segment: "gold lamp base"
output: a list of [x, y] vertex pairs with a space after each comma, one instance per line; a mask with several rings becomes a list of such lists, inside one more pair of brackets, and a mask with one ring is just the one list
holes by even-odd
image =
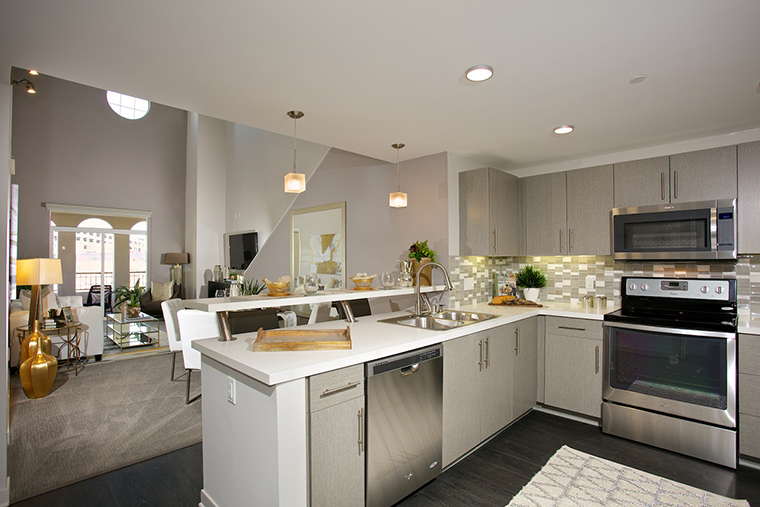
[[20, 352], [19, 365], [37, 353], [38, 342], [42, 343], [42, 349], [44, 353], [51, 354], [52, 350], [52, 343], [49, 337], [43, 334], [40, 330], [40, 321], [35, 320], [33, 323], [32, 332], [23, 339]]
[[[52, 389], [58, 369], [57, 359], [50, 354], [43, 351], [43, 340], [38, 337], [35, 341], [37, 346], [35, 353], [32, 357], [27, 358], [19, 367], [19, 374], [23, 389], [26, 395], [32, 399], [40, 398], [49, 395]], [[39, 331], [39, 323], [35, 320], [34, 331], [31, 336], [38, 335], [45, 338]], [[50, 342], [49, 337], [46, 341]]]

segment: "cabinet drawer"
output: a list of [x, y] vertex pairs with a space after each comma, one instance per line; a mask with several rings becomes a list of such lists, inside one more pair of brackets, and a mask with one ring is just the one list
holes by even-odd
[[745, 334], [739, 334], [738, 342], [739, 354], [739, 372], [756, 375], [760, 375], [760, 336]]
[[739, 374], [739, 412], [741, 413], [760, 417], [760, 376], [744, 374]]
[[563, 335], [602, 341], [603, 337], [603, 322], [594, 320], [546, 316], [546, 334]]
[[328, 372], [310, 377], [309, 381], [310, 399], [310, 411], [314, 412], [360, 396], [364, 396], [364, 365], [360, 364], [338, 370]]
[[760, 458], [760, 417], [745, 415], [740, 416], [739, 435], [740, 454], [746, 455], [756, 458]]

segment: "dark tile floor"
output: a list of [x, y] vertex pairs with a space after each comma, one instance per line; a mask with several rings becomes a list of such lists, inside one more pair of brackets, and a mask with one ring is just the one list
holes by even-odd
[[[760, 471], [743, 467], [736, 471], [604, 434], [597, 427], [534, 411], [398, 505], [405, 507], [430, 506], [505, 506], [563, 444], [581, 451], [725, 496], [747, 499], [753, 505], [760, 507]], [[105, 474], [14, 504], [20, 507], [70, 507], [195, 506], [199, 501], [202, 484], [202, 452], [199, 444], [172, 453]]]

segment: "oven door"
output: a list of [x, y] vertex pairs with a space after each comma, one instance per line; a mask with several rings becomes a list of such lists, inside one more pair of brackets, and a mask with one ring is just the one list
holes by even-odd
[[730, 333], [676, 329], [616, 322], [605, 322], [604, 344], [603, 397], [606, 401], [730, 428], [736, 428], [736, 390], [737, 386], [736, 333]]

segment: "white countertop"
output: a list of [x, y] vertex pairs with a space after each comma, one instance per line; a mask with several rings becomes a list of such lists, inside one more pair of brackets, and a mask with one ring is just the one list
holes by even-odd
[[[183, 301], [185, 308], [213, 312], [245, 310], [262, 308], [312, 304], [344, 300], [367, 299], [405, 295], [412, 295], [416, 293], [416, 287], [406, 287], [389, 289], [375, 288], [368, 290], [342, 289], [329, 289], [323, 290], [313, 295], [307, 295], [302, 292], [293, 293], [287, 296], [276, 297], [265, 295], [239, 296], [220, 298], [207, 298], [187, 300]], [[445, 285], [437, 286], [424, 286], [420, 288], [422, 293], [441, 291], [445, 290]]]
[[[194, 341], [192, 346], [203, 354], [254, 379], [269, 385], [273, 385], [341, 368], [358, 364], [436, 344], [458, 337], [540, 315], [558, 316], [602, 320], [605, 313], [613, 311], [616, 307], [582, 309], [579, 304], [555, 303], [550, 302], [541, 307], [510, 307], [490, 306], [486, 304], [469, 305], [458, 310], [495, 314], [500, 317], [444, 331], [425, 330], [376, 321], [410, 313], [399, 312], [360, 317], [351, 325], [342, 320], [326, 322], [309, 326], [308, 329], [343, 329], [347, 326], [351, 327], [352, 350], [266, 352], [254, 352], [251, 347], [257, 333], [247, 333], [235, 335], [237, 339], [229, 342], [207, 339]], [[208, 311], [220, 311], [213, 306], [209, 305]]]
[[738, 333], [743, 334], [747, 334], [760, 335], [760, 316], [754, 316], [746, 314], [739, 314]]

